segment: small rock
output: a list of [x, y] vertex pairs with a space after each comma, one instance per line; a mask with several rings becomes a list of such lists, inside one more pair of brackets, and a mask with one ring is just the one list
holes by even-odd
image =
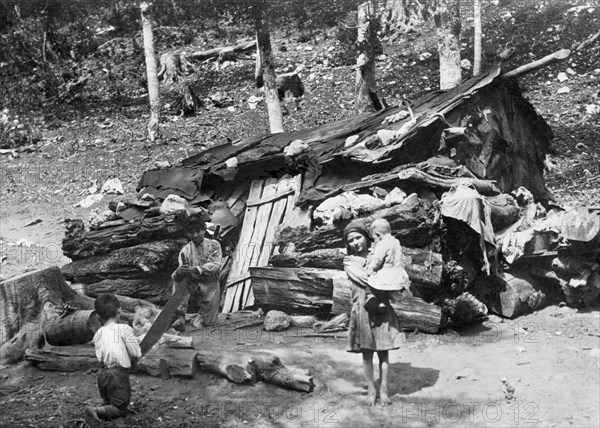
[[140, 199], [144, 201], [154, 201], [155, 199], [155, 198], [152, 194], [146, 193], [145, 194], [144, 193]]
[[584, 143], [579, 143], [577, 144], [576, 144], [575, 148], [579, 150], [588, 150], [587, 144], [586, 146]]
[[188, 203], [185, 199], [178, 195], [170, 194], [165, 199], [161, 205], [159, 212], [164, 215], [173, 213], [181, 211], [186, 211], [188, 207]]
[[391, 130], [382, 129], [377, 131], [377, 135], [383, 146], [387, 146], [394, 139], [396, 132]]
[[166, 161], [155, 161], [153, 164], [154, 167], [158, 169], [165, 169], [170, 167], [171, 166], [170, 162], [165, 160]]
[[74, 207], [80, 207], [86, 209], [99, 202], [103, 199], [103, 194], [96, 193], [98, 194], [93, 194], [88, 196], [79, 202], [75, 204], [74, 203]]
[[432, 57], [432, 54], [428, 52], [423, 52], [425, 53], [420, 54], [418, 58], [419, 60], [420, 61], [424, 61]]
[[576, 75], [576, 72], [571, 68], [567, 68], [566, 72], [571, 75]]
[[562, 83], [563, 82], [567, 81], [569, 79], [566, 73], [562, 72], [559, 72], [557, 76], [557, 80]]
[[594, 104], [589, 104], [591, 105], [587, 105], [585, 109], [586, 110], [586, 114], [592, 115], [596, 114], [600, 114], [600, 105]]
[[559, 336], [561, 336], [562, 335], [562, 331], [556, 331], [554, 334], [554, 335]]
[[308, 46], [304, 47], [304, 50], [307, 51], [312, 51], [313, 49], [313, 47], [311, 46]]
[[265, 330], [270, 331], [279, 331], [287, 329], [291, 323], [291, 317], [285, 313], [280, 311], [275, 310], [271, 310], [266, 314], [264, 322], [264, 326]]
[[519, 346], [517, 348], [516, 346], [517, 353], [522, 353], [527, 351], [527, 349], [525, 347]]
[[235, 112], [235, 107], [231, 106], [230, 106], [226, 108], [228, 109], [227, 110], [230, 112]]
[[557, 94], [566, 94], [570, 92], [571, 91], [569, 87], [564, 86], [557, 90]]
[[100, 191], [104, 194], [125, 194], [124, 190], [123, 185], [119, 179], [118, 178], [114, 178], [106, 181], [103, 185]]
[[479, 379], [474, 373], [472, 368], [466, 368], [454, 374], [454, 378], [457, 379], [461, 379], [463, 378], [471, 380], [477, 380]]

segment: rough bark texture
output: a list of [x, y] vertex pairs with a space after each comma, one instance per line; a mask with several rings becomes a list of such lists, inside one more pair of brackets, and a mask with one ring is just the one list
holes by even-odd
[[[81, 343], [98, 326], [92, 318], [91, 311], [94, 307], [94, 299], [79, 293], [66, 284], [57, 266], [16, 276], [0, 283], [0, 364], [8, 364], [16, 362], [22, 358], [26, 349], [36, 349], [44, 344], [44, 332], [49, 333], [52, 343], [69, 344]], [[117, 296], [123, 312], [122, 320], [132, 320], [137, 307], [147, 307], [157, 312], [156, 306], [143, 300]], [[67, 306], [79, 310], [61, 319], [61, 312]]]
[[[440, 287], [443, 270], [443, 261], [440, 253], [418, 248], [413, 248], [403, 247], [404, 265], [411, 281], [423, 286], [434, 288]], [[336, 248], [332, 249], [322, 249], [307, 253], [302, 253], [280, 254], [271, 257], [270, 262], [273, 266], [294, 268], [305, 267], [343, 270], [343, 259], [346, 255], [339, 249]]]
[[107, 253], [77, 260], [61, 267], [61, 271], [68, 281], [89, 284], [108, 279], [151, 279], [151, 276], [164, 271], [172, 272], [177, 265], [177, 257], [180, 250], [186, 243], [186, 239], [169, 239], [149, 242], [130, 247], [116, 249]]
[[143, 2], [140, 6], [143, 31], [143, 35], [145, 56], [148, 85], [148, 89], [150, 108], [150, 119], [148, 125], [148, 136], [150, 141], [155, 141], [160, 138], [159, 122], [160, 114], [160, 103], [159, 86], [153, 37], [153, 32], [148, 11], [149, 7], [147, 3]]
[[251, 267], [250, 270], [255, 301], [255, 304], [262, 308], [265, 312], [272, 309], [288, 312], [292, 311], [296, 313], [311, 314], [328, 314], [332, 304], [333, 278], [337, 278], [345, 275], [344, 271], [334, 270], [303, 268], [283, 268]]
[[355, 97], [356, 113], [359, 114], [364, 112], [381, 110], [382, 106], [376, 93], [375, 72], [375, 58], [378, 53], [378, 43], [375, 25], [375, 7], [374, 2], [368, 1], [359, 5], [358, 10], [358, 26], [357, 49], [358, 53], [356, 69]]
[[256, 365], [250, 356], [246, 355], [242, 355], [230, 352], [201, 351], [196, 354], [196, 359], [200, 368], [205, 372], [217, 374], [226, 378], [235, 383], [254, 383], [256, 380]]
[[271, 133], [279, 133], [283, 132], [283, 118], [281, 106], [277, 90], [276, 79], [273, 63], [267, 9], [268, 5], [266, 0], [253, 0], [253, 12], [255, 21], [256, 37], [258, 49], [255, 75], [257, 88], [264, 88], [267, 105]]
[[286, 388], [304, 392], [312, 392], [314, 385], [313, 379], [308, 370], [287, 367], [282, 364], [278, 356], [266, 353], [257, 353], [252, 355], [252, 361], [255, 363], [257, 379], [269, 383]]
[[[406, 295], [400, 302], [394, 302], [392, 305], [399, 319], [402, 329], [407, 330], [417, 330], [428, 333], [436, 333], [445, 327], [445, 319], [439, 306], [426, 302], [419, 298]], [[351, 282], [347, 277], [337, 278], [333, 281], [333, 304], [331, 314], [337, 314], [350, 313], [351, 307]]]
[[62, 244], [63, 252], [66, 256], [74, 260], [108, 253], [113, 250], [121, 248], [131, 247], [152, 241], [182, 238], [185, 233], [183, 225], [175, 220], [175, 215], [148, 217], [143, 219], [139, 222], [131, 223], [116, 227], [98, 230], [86, 231], [82, 220], [66, 220], [66, 229]]
[[[401, 242], [402, 246], [413, 247], [424, 247], [432, 242], [435, 236], [439, 236], [440, 219], [438, 209], [429, 203], [418, 202], [413, 204], [401, 204], [375, 211], [362, 219], [367, 227], [375, 218], [386, 218], [390, 223], [394, 234]], [[326, 226], [308, 233], [303, 227], [296, 231], [294, 228], [284, 229], [277, 238], [279, 244], [294, 243], [297, 251], [303, 252], [326, 248], [343, 247], [343, 231], [346, 224], [341, 222], [340, 225]]]
[[68, 301], [71, 306], [88, 310], [93, 309], [93, 299], [82, 295], [69, 287], [64, 280], [58, 267], [50, 268], [28, 273], [14, 277], [0, 283], [0, 328], [0, 362], [6, 364], [15, 362], [21, 359], [26, 348], [37, 348], [43, 344], [43, 326], [46, 319], [58, 316], [54, 308], [59, 308]]
[[457, 86], [461, 81], [460, 52], [460, 38], [461, 28], [459, 0], [436, 0], [436, 10], [434, 18], [437, 29], [438, 49], [440, 64], [440, 89], [451, 89]]

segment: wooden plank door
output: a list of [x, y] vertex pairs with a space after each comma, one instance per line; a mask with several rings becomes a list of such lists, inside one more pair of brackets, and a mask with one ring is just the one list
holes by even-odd
[[246, 211], [238, 244], [235, 251], [227, 285], [227, 290], [223, 307], [223, 313], [238, 311], [255, 303], [249, 273], [249, 266], [266, 266], [273, 251], [275, 231], [288, 211], [292, 210], [300, 190], [301, 176], [293, 177], [286, 176], [280, 179], [272, 178], [252, 181], [246, 205]]

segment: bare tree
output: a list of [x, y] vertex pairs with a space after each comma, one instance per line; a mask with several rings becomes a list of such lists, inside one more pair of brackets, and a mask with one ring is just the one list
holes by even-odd
[[482, 33], [481, 10], [481, 0], [473, 0], [474, 10], [474, 53], [473, 72], [473, 76], [477, 76], [481, 73], [482, 51]]
[[436, 0], [436, 9], [434, 18], [437, 30], [438, 48], [440, 63], [440, 89], [450, 89], [458, 85], [461, 81], [460, 52], [460, 42], [461, 24], [460, 17], [459, 0]]
[[279, 133], [283, 132], [283, 115], [277, 89], [270, 38], [267, 4], [267, 0], [254, 0], [252, 4], [252, 10], [255, 22], [257, 45], [257, 53], [255, 79], [257, 88], [263, 88], [266, 100], [271, 133]]
[[151, 114], [148, 126], [148, 136], [150, 141], [157, 141], [160, 137], [159, 123], [160, 113], [160, 98], [156, 59], [154, 47], [152, 25], [150, 21], [148, 9], [149, 9], [148, 3], [144, 2], [140, 6], [143, 31], [143, 36], [147, 74], [149, 98]]
[[375, 71], [375, 57], [382, 51], [380, 42], [377, 33], [378, 22], [375, 12], [375, 1], [368, 1], [359, 5], [358, 12], [357, 62], [356, 67], [355, 102], [356, 112], [360, 114], [366, 111], [375, 111], [383, 108], [376, 92]]

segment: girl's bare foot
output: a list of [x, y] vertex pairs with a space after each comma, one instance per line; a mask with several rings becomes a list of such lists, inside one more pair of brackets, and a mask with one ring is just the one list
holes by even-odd
[[387, 392], [384, 391], [380, 391], [380, 402], [382, 406], [387, 406], [392, 404], [392, 402], [387, 393]]

